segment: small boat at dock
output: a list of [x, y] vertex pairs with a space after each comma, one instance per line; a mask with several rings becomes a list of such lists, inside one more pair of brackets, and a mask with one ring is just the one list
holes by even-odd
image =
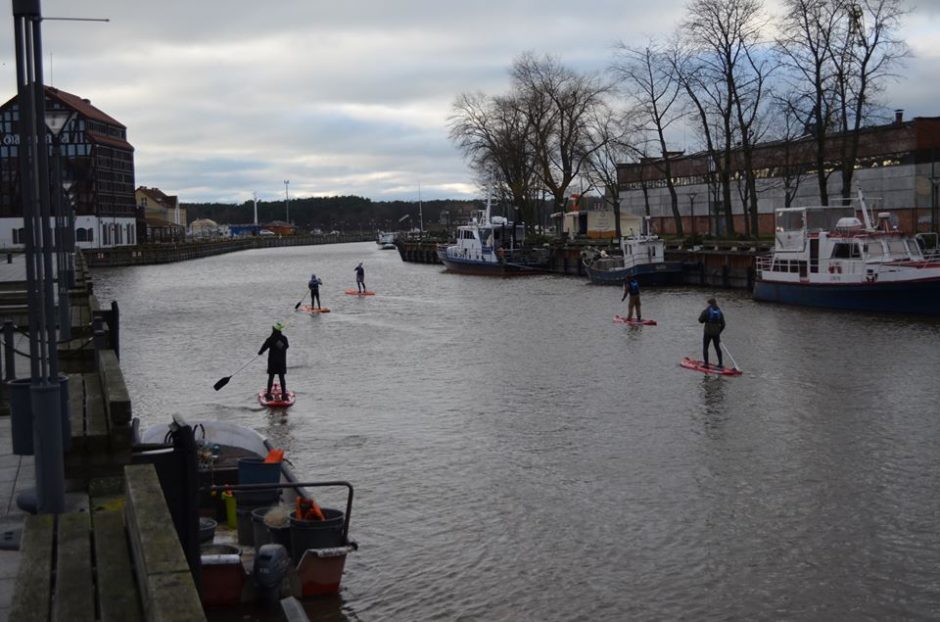
[[758, 259], [753, 295], [756, 300], [836, 309], [932, 315], [940, 315], [940, 258], [935, 243], [932, 251], [925, 252], [924, 237], [904, 234], [893, 225], [891, 212], [878, 211], [876, 222], [860, 188], [855, 203], [846, 205], [784, 208], [777, 209], [774, 247], [770, 254]]
[[622, 285], [625, 279], [634, 277], [642, 284], [665, 284], [681, 276], [682, 270], [681, 262], [665, 260], [664, 241], [651, 231], [650, 220], [648, 216], [641, 221], [641, 234], [621, 237], [619, 241], [619, 254], [609, 254], [605, 251], [591, 250], [582, 252], [582, 262], [589, 280], [594, 284], [605, 285]]
[[[338, 593], [346, 556], [359, 547], [348, 536], [353, 496], [353, 486], [345, 481], [305, 482], [298, 480], [282, 451], [274, 447], [265, 437], [250, 428], [222, 421], [201, 421], [191, 425], [176, 416], [171, 424], [147, 428], [138, 434], [133, 461], [155, 463], [167, 499], [185, 497], [187, 489], [196, 491], [200, 543], [197, 551], [187, 551], [187, 538], [180, 536], [187, 558], [196, 557], [199, 567], [200, 592], [204, 607], [236, 607], [261, 602], [275, 603], [288, 596], [297, 598]], [[318, 488], [346, 488], [346, 507], [339, 509], [316, 506], [311, 490]], [[189, 484], [181, 471], [171, 454], [192, 452], [197, 467], [196, 482]], [[183, 520], [195, 521], [195, 515]]]
[[379, 232], [375, 241], [382, 250], [393, 250], [397, 248], [395, 244], [396, 236], [396, 232]]
[[488, 198], [486, 209], [477, 211], [468, 224], [458, 226], [455, 244], [438, 244], [437, 254], [447, 271], [465, 274], [503, 276], [534, 274], [546, 272], [550, 258], [549, 249], [525, 246], [525, 227], [522, 223], [516, 224], [501, 216], [490, 216], [491, 206]]

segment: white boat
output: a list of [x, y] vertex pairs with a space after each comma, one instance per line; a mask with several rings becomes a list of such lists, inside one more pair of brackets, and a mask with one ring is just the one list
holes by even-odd
[[395, 241], [396, 239], [396, 232], [379, 232], [376, 242], [382, 250], [392, 250], [396, 249]]
[[515, 224], [502, 216], [490, 216], [490, 202], [488, 198], [486, 209], [477, 211], [468, 224], [458, 226], [455, 244], [439, 244], [437, 248], [438, 257], [448, 271], [471, 274], [503, 276], [540, 273], [547, 269], [549, 261], [549, 249], [528, 247], [524, 245], [525, 228], [523, 224]]
[[860, 188], [856, 201], [847, 205], [781, 208], [776, 211], [775, 243], [771, 254], [758, 259], [753, 296], [756, 300], [841, 309], [940, 315], [940, 260], [935, 245], [929, 254], [922, 247], [923, 236], [906, 235], [893, 226], [891, 212], [877, 212], [877, 222], [873, 221], [874, 210], [870, 209]]
[[651, 231], [649, 216], [641, 220], [641, 230], [639, 234], [620, 237], [620, 254], [608, 254], [604, 251], [582, 251], [582, 261], [590, 281], [595, 284], [622, 285], [627, 277], [636, 277], [642, 284], [662, 284], [681, 276], [682, 267], [681, 262], [665, 260], [664, 241]]

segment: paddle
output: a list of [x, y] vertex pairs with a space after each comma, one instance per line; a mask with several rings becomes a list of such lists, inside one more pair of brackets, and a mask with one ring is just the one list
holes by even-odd
[[299, 309], [299, 308], [306, 298], [306, 297], [309, 292], [309, 289], [308, 292], [305, 293], [303, 298], [296, 304], [294, 308], [295, 310]]
[[735, 361], [733, 356], [727, 348], [724, 343], [721, 343], [721, 346], [731, 359], [733, 364], [734, 368], [740, 370]]
[[218, 391], [229, 383], [230, 379], [235, 375], [244, 369], [250, 364], [256, 360], [261, 355], [259, 354], [253, 357], [232, 374], [230, 376], [224, 377], [217, 381], [213, 386], [214, 390]]

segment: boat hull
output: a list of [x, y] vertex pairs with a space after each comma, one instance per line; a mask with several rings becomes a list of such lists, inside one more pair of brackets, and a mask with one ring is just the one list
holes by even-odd
[[652, 264], [641, 264], [626, 268], [602, 269], [593, 269], [589, 264], [585, 263], [585, 271], [591, 283], [601, 285], [622, 285], [625, 279], [629, 277], [635, 277], [643, 285], [662, 285], [677, 281], [681, 276], [683, 265], [679, 262], [664, 262]]
[[882, 282], [858, 284], [827, 284], [787, 283], [758, 279], [754, 284], [753, 296], [754, 300], [814, 307], [861, 311], [927, 315], [940, 316], [940, 278], [913, 282]]
[[484, 261], [449, 257], [445, 251], [438, 249], [438, 257], [447, 271], [456, 273], [487, 276], [518, 276], [540, 274], [548, 271], [547, 263], [542, 262], [534, 263], [523, 263]]

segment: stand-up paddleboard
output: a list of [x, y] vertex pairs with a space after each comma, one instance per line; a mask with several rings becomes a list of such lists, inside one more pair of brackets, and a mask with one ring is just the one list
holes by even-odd
[[703, 361], [684, 357], [680, 362], [680, 366], [708, 374], [731, 376], [737, 376], [742, 375], [742, 371], [735, 368], [720, 368], [711, 364], [706, 365]]
[[620, 315], [615, 315], [613, 320], [615, 324], [616, 323], [639, 326], [642, 325], [654, 326], [658, 323], [654, 320], [645, 320], [629, 319]]
[[273, 384], [271, 394], [273, 399], [268, 400], [266, 396], [266, 390], [262, 389], [258, 394], [258, 401], [263, 406], [273, 408], [285, 408], [295, 404], [295, 392], [288, 390], [285, 395], [282, 395], [279, 383]]
[[376, 292], [368, 290], [364, 291], [360, 291], [353, 289], [349, 289], [345, 290], [346, 295], [363, 296], [374, 296]]
[[309, 305], [303, 305], [298, 308], [298, 312], [299, 311], [310, 314], [330, 313], [330, 309], [322, 307], [313, 307]]

